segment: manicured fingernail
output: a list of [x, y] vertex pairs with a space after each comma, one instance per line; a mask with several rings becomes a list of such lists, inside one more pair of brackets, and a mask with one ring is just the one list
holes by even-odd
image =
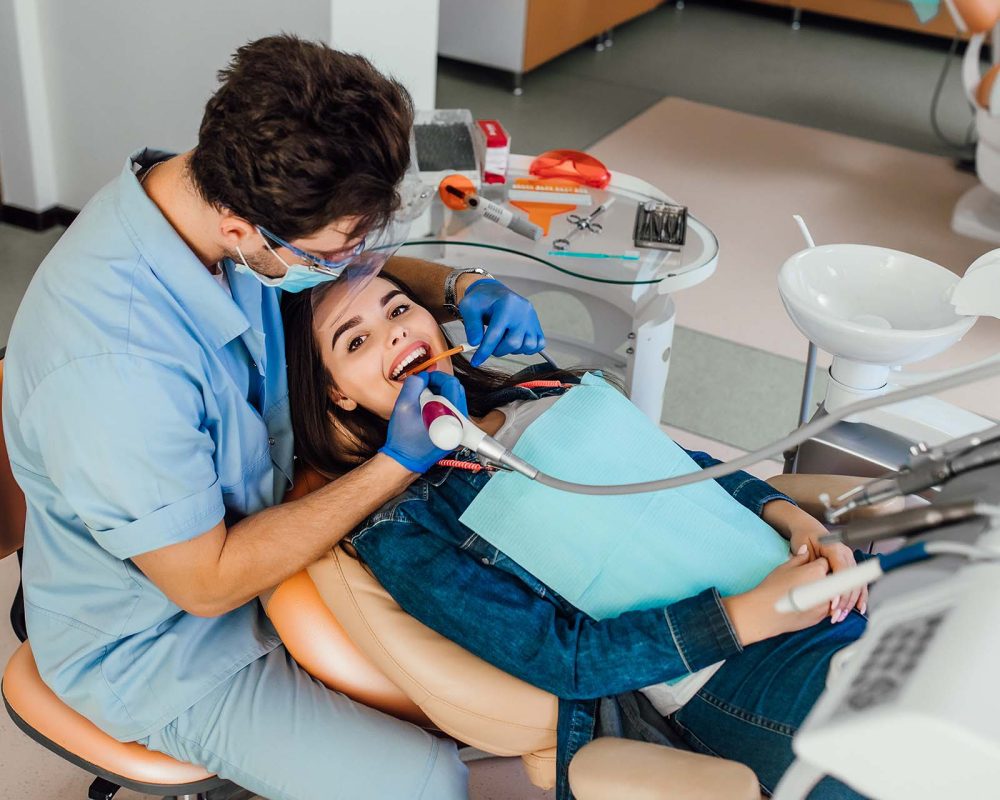
[[804, 544], [800, 546], [796, 552], [796, 555], [802, 555], [807, 553], [808, 549], [807, 545]]
[[863, 602], [859, 610], [860, 614], [865, 614], [867, 609], [867, 604]]

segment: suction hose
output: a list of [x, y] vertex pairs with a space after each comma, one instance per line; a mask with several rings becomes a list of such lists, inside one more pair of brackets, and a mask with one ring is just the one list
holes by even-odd
[[433, 442], [442, 449], [450, 450], [463, 445], [490, 463], [515, 471], [544, 485], [566, 492], [593, 495], [624, 495], [667, 490], [726, 476], [796, 446], [826, 430], [847, 417], [884, 406], [968, 384], [1000, 374], [1000, 361], [990, 361], [932, 381], [892, 392], [849, 405], [800, 427], [777, 442], [728, 462], [688, 474], [645, 482], [616, 485], [593, 485], [568, 482], [542, 472], [513, 454], [467, 419], [445, 399], [426, 390], [420, 395], [424, 421]]

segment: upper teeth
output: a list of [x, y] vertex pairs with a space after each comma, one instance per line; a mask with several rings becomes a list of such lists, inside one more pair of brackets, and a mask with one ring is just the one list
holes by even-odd
[[396, 379], [405, 369], [405, 368], [419, 358], [428, 354], [424, 347], [418, 347], [404, 358], [394, 369], [391, 378]]

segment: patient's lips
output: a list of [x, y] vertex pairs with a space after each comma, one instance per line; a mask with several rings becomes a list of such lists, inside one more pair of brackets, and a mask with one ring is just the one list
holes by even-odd
[[427, 342], [419, 341], [399, 355], [393, 363], [389, 371], [390, 380], [397, 381], [405, 379], [407, 370], [411, 370], [431, 357], [432, 353], [431, 347]]

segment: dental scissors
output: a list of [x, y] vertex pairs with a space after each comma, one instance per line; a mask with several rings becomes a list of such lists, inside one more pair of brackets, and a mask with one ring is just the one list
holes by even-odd
[[577, 214], [569, 214], [567, 220], [575, 226], [563, 237], [553, 241], [553, 248], [557, 250], [566, 250], [570, 245], [570, 240], [578, 234], [584, 231], [588, 231], [598, 234], [603, 230], [602, 224], [593, 221], [600, 215], [606, 211], [613, 203], [616, 198], [612, 197], [599, 206], [587, 217], [583, 217]]

